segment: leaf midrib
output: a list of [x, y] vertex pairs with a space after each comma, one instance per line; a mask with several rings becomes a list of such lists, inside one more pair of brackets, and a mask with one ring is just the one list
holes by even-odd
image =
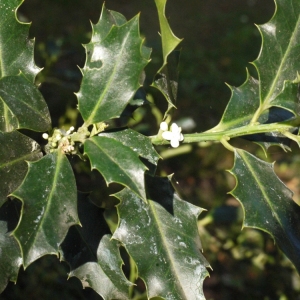
[[19, 157], [16, 159], [10, 160], [10, 161], [6, 163], [0, 164], [0, 169], [16, 164], [21, 161], [25, 161], [27, 157], [28, 158], [32, 158], [30, 157], [34, 154], [41, 153], [41, 150], [39, 149], [37, 150], [35, 150], [32, 152]]
[[285, 232], [284, 227], [277, 213], [273, 208], [273, 207], [272, 203], [267, 195], [266, 190], [264, 187], [257, 178], [255, 171], [252, 167], [247, 158], [245, 154], [239, 151], [239, 153], [243, 158], [243, 159], [251, 173], [252, 174], [255, 181], [259, 187], [266, 201], [265, 202], [269, 207], [274, 214], [276, 220], [284, 232]]
[[[43, 110], [39, 109], [39, 110], [34, 108], [37, 106], [31, 106], [26, 102], [21, 99], [15, 97], [11, 97], [5, 90], [1, 89], [2, 94], [3, 94], [8, 97], [11, 98], [16, 101], [16, 103], [20, 102], [21, 103], [27, 107], [29, 109], [34, 112], [44, 120], [45, 114], [43, 114]], [[0, 93], [0, 99], [8, 106], [6, 107], [11, 107], [10, 102], [8, 105], [7, 101], [4, 100], [3, 97], [2, 98]], [[17, 115], [10, 109], [15, 116], [17, 117]], [[19, 121], [18, 119], [18, 123], [20, 123]]]
[[[107, 83], [96, 104], [87, 121], [86, 122], [87, 124], [91, 124], [94, 122], [94, 118], [101, 104], [103, 99], [106, 94], [107, 89], [108, 90], [112, 83], [119, 65], [120, 60], [122, 56], [123, 51], [127, 42], [129, 35], [130, 37], [131, 32], [132, 24], [129, 25], [131, 25], [128, 30], [122, 43], [121, 51], [119, 51], [119, 55], [118, 55], [111, 74]], [[128, 23], [125, 23], [122, 27], [114, 26], [115, 30], [119, 30]], [[106, 36], [104, 40], [105, 40], [112, 31], [112, 29], [109, 34]], [[132, 21], [133, 25], [134, 24], [136, 23]], [[99, 42], [101, 43], [103, 40]]]
[[[139, 187], [133, 182], [135, 181], [131, 181], [131, 177], [128, 174], [125, 169], [120, 166], [119, 163], [114, 160], [112, 156], [111, 157], [107, 151], [103, 151], [106, 149], [104, 148], [102, 148], [100, 144], [99, 144], [91, 138], [88, 141], [92, 142], [102, 153], [106, 155], [107, 158], [111, 161], [125, 174], [127, 179], [132, 182], [133, 186], [137, 189], [137, 191], [133, 190], [130, 186], [126, 185], [122, 182], [117, 182], [119, 183], [126, 186], [135, 193], [139, 197], [143, 200], [144, 200], [141, 194], [136, 192], [139, 191]], [[108, 184], [115, 181], [110, 180], [109, 182], [107, 179], [99, 168], [97, 168], [97, 164], [94, 165], [96, 165], [96, 169], [102, 174]], [[103, 138], [110, 139], [107, 137], [101, 137]], [[118, 142], [123, 145], [121, 142], [117, 141]], [[86, 154], [89, 156], [87, 152]], [[101, 138], [100, 136], [99, 138]]]
[[[300, 25], [300, 14], [295, 25], [295, 29], [292, 34], [287, 47], [280, 64], [277, 72], [276, 73], [275, 77], [272, 82], [269, 92], [266, 96], [261, 107], [262, 107], [262, 111], [266, 109], [270, 106], [271, 100], [271, 98], [275, 89], [277, 83], [281, 74], [281, 71], [283, 68], [290, 52], [292, 48], [290, 45], [294, 42], [296, 33], [299, 31]], [[276, 98], [275, 96], [274, 100]]]
[[[57, 155], [56, 162], [56, 166], [55, 171], [52, 182], [51, 189], [48, 195], [45, 199], [43, 203], [43, 205], [45, 208], [44, 212], [40, 219], [37, 230], [32, 232], [29, 236], [27, 241], [24, 245], [28, 242], [33, 235], [34, 235], [34, 237], [27, 254], [30, 253], [31, 248], [35, 245], [36, 241], [40, 234], [40, 232], [43, 228], [44, 219], [47, 217], [52, 203], [51, 200], [53, 197], [54, 192], [59, 172], [61, 169], [61, 167], [63, 159], [63, 154], [58, 153], [60, 149], [55, 153]], [[26, 260], [24, 258], [24, 265]], [[54, 155], [55, 154], [50, 154], [50, 155]], [[23, 253], [23, 249], [22, 247], [22, 251]]]
[[[160, 235], [163, 245], [163, 247], [167, 253], [167, 254], [170, 259], [168, 260], [172, 263], [170, 264], [173, 270], [172, 275], [173, 273], [176, 277], [177, 281], [181, 284], [180, 276], [176, 270], [176, 268], [173, 262], [175, 260], [172, 254], [169, 250], [168, 248], [168, 244], [164, 236], [165, 231], [160, 224], [159, 218], [156, 211], [155, 207], [151, 200], [147, 202], [149, 206], [153, 216], [155, 220], [156, 227]], [[181, 299], [187, 299], [183, 288], [179, 288], [178, 290], [180, 290], [180, 293], [184, 298]]]

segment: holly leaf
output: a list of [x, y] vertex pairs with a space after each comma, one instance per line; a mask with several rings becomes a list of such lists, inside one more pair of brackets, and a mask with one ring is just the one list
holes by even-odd
[[13, 231], [13, 235], [17, 240], [20, 245], [25, 268], [31, 263], [46, 254], [58, 254], [59, 246], [65, 237], [70, 226], [79, 223], [76, 204], [77, 200], [76, 185], [74, 175], [71, 167], [67, 158], [61, 151], [57, 151], [45, 156], [37, 162], [28, 162], [29, 167], [28, 172], [23, 182], [11, 195], [21, 200], [22, 204], [21, 218], [17, 228]]
[[93, 289], [105, 299], [128, 299], [129, 286], [132, 285], [126, 278], [121, 270], [122, 260], [120, 256], [118, 244], [115, 240], [111, 240], [110, 231], [103, 216], [104, 209], [99, 208], [89, 201], [87, 197], [83, 195], [79, 195], [78, 200], [78, 210], [80, 222], [82, 226], [72, 226], [69, 231], [64, 241], [61, 246], [62, 256], [64, 260], [68, 262], [71, 267], [71, 271], [69, 276], [75, 276], [81, 280], [84, 288], [89, 287]]
[[139, 15], [124, 24], [124, 18], [120, 14], [109, 12], [103, 7], [102, 13], [98, 24], [93, 27], [93, 36], [91, 42], [85, 46], [87, 54], [87, 61], [82, 71], [83, 77], [80, 90], [77, 94], [79, 104], [78, 107], [86, 124], [88, 125], [119, 117], [126, 106], [133, 97], [140, 85], [139, 78], [144, 68], [149, 61], [150, 52], [145, 50], [146, 47], [142, 47], [143, 40], [140, 36], [139, 29]]
[[182, 39], [177, 38], [172, 31], [165, 15], [166, 4], [167, 0], [155, 0], [155, 2], [157, 9], [158, 14], [161, 33], [160, 32], [162, 42], [163, 60], [163, 65], [161, 69], [167, 64], [168, 57], [173, 50], [175, 50], [175, 49], [182, 40]]
[[153, 166], [152, 171], [152, 175], [154, 175], [158, 161], [160, 158], [159, 154], [157, 153], [148, 137], [145, 136], [133, 130], [129, 129], [123, 129], [123, 130], [111, 132], [103, 132], [98, 135], [103, 136], [113, 139], [122, 143], [123, 145], [128, 147], [138, 154], [139, 156], [144, 158]]
[[262, 37], [262, 48], [258, 57], [253, 63], [257, 70], [259, 76], [260, 86], [260, 98], [259, 113], [272, 106], [278, 106], [291, 111], [296, 115], [299, 114], [299, 100], [297, 95], [299, 82], [299, 78], [298, 73], [300, 69], [300, 65], [298, 43], [300, 36], [300, 3], [296, 0], [276, 0], [276, 11], [273, 17], [268, 23], [258, 26]]
[[30, 82], [34, 82], [35, 77], [40, 70], [34, 63], [34, 40], [30, 40], [28, 36], [30, 24], [22, 23], [18, 21], [16, 17], [18, 8], [23, 1], [17, 0], [0, 0], [0, 50], [0, 78], [7, 76], [18, 75], [21, 71]]
[[97, 169], [103, 176], [107, 184], [114, 182], [118, 183], [129, 188], [141, 198], [146, 200], [144, 178], [144, 173], [147, 168], [140, 160], [138, 153], [134, 151], [129, 147], [123, 145], [120, 141], [104, 136], [95, 136], [86, 140], [84, 144], [84, 154], [88, 156], [90, 160], [92, 169]]
[[2, 147], [0, 154], [0, 176], [1, 180], [0, 191], [0, 206], [7, 200], [7, 196], [19, 186], [24, 178], [26, 174], [27, 170], [27, 165], [26, 161], [34, 161], [42, 157], [42, 153], [39, 145], [35, 141], [28, 137], [16, 131], [12, 131], [14, 132], [4, 133], [0, 132], [0, 143]]
[[[121, 14], [119, 13], [105, 8], [105, 4], [103, 4], [102, 9], [102, 11], [99, 19], [97, 23], [95, 24], [91, 24], [92, 26], [92, 34], [91, 41], [89, 44], [85, 45], [85, 47], [89, 47], [90, 46], [92, 50], [94, 45], [94, 43], [101, 42], [107, 35], [113, 26], [113, 25], [120, 26], [124, 25], [127, 21], [125, 17]], [[92, 55], [91, 54], [93, 53], [88, 53], [87, 60], [88, 64], [94, 63], [91, 59]]]
[[[231, 87], [232, 95], [220, 122], [217, 126], [207, 132], [223, 131], [249, 125], [257, 122], [262, 123], [270, 123], [268, 120], [275, 107], [279, 110], [287, 110], [290, 114], [289, 118], [296, 116], [300, 113], [299, 98], [299, 86], [300, 78], [298, 74], [300, 67], [299, 53], [297, 40], [300, 38], [300, 3], [296, 0], [278, 0], [276, 3], [276, 12], [269, 22], [258, 27], [262, 37], [262, 47], [259, 56], [253, 63], [257, 70], [259, 80], [254, 79], [247, 73], [247, 78], [244, 84], [239, 88]], [[280, 122], [284, 113], [277, 114], [272, 117], [272, 123]], [[279, 142], [273, 141], [271, 145], [278, 145], [286, 149], [287, 144]], [[265, 149], [270, 146], [269, 141], [261, 141], [261, 145]], [[276, 132], [270, 134], [276, 137]], [[265, 135], [260, 135], [261, 140]]]
[[147, 288], [148, 298], [156, 297], [160, 297], [164, 299], [205, 299], [202, 287], [203, 281], [208, 274], [206, 267], [209, 266], [201, 251], [202, 247], [199, 237], [197, 225], [197, 219], [202, 209], [192, 205], [180, 199], [174, 190], [168, 178], [154, 178], [147, 175], [147, 203], [139, 199], [133, 192], [126, 188], [114, 195], [122, 201], [117, 207], [120, 220], [117, 230], [113, 233], [113, 238], [119, 240], [124, 246], [137, 265], [139, 275], [143, 280]]
[[239, 149], [235, 149], [235, 160], [234, 165], [230, 172], [236, 179], [236, 187], [230, 192], [241, 204], [245, 214], [243, 226], [248, 227], [257, 228], [266, 232], [272, 236], [279, 247], [293, 263], [299, 272], [300, 270], [300, 260], [299, 256], [300, 246], [300, 223], [299, 219], [300, 211], [300, 207], [292, 200], [292, 193], [282, 182], [277, 176], [274, 171], [273, 164], [262, 161], [246, 151]]
[[10, 280], [16, 283], [19, 269], [22, 263], [22, 259], [20, 249], [18, 244], [16, 240], [9, 233], [14, 229], [18, 222], [19, 218], [20, 205], [19, 201], [16, 200], [12, 201], [7, 201], [0, 209], [0, 261], [4, 263], [0, 263], [0, 292], [1, 294]]
[[51, 126], [51, 121], [49, 111], [46, 103], [42, 95], [37, 88], [37, 87], [24, 78], [22, 74], [18, 76], [8, 76], [0, 79], [0, 115], [2, 116], [0, 119], [0, 131], [9, 132], [20, 128], [24, 128], [40, 132], [48, 130]]
[[[252, 77], [251, 77], [247, 71], [247, 78], [244, 84], [239, 87], [235, 87], [229, 86], [232, 92], [230, 100], [218, 125], [206, 132], [217, 132], [224, 131], [249, 125], [259, 106], [259, 81]], [[272, 132], [268, 133], [246, 135], [241, 137], [254, 142], [261, 146], [265, 152], [270, 146], [279, 146], [285, 150], [289, 150], [290, 140], [281, 133], [279, 132]], [[267, 124], [281, 122], [288, 120], [294, 117], [293, 113], [285, 109], [273, 106], [261, 113], [258, 119], [259, 124]], [[295, 90], [289, 89], [290, 97], [285, 99], [291, 99], [291, 97], [297, 97], [297, 91]]]
[[178, 81], [178, 69], [179, 57], [180, 51], [175, 51], [175, 49], [179, 44], [183, 40], [176, 37], [172, 31], [165, 15], [166, 4], [167, 0], [155, 0], [156, 5], [158, 14], [161, 33], [162, 48], [163, 56], [163, 64], [155, 76], [152, 86], [158, 89], [164, 96], [168, 103], [168, 107], [165, 113], [165, 117], [170, 110], [175, 106], [177, 97]]

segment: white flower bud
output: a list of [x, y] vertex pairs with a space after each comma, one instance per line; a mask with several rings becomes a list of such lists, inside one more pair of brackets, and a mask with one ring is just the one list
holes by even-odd
[[161, 122], [160, 127], [161, 130], [163, 131], [167, 131], [168, 129], [168, 124], [165, 122]]
[[47, 140], [49, 137], [50, 136], [46, 133], [44, 133], [43, 132], [42, 137]]
[[57, 142], [58, 141], [61, 139], [61, 135], [59, 134], [57, 134], [55, 138]]
[[170, 131], [165, 131], [162, 133], [162, 137], [167, 140], [169, 140], [171, 145], [173, 148], [177, 148], [179, 146], [179, 142], [182, 141], [183, 141], [184, 138], [181, 132], [181, 127], [177, 127], [179, 126], [175, 123], [174, 122], [171, 126]]

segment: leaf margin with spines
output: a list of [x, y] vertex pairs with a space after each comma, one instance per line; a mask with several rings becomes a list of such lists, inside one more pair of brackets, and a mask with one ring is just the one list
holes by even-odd
[[[9, 195], [20, 199], [22, 203], [21, 216], [17, 226], [11, 234], [17, 241], [20, 247], [23, 259], [23, 263], [24, 269], [37, 259], [47, 254], [59, 255], [59, 246], [62, 242], [67, 234], [69, 227], [76, 224], [80, 224], [77, 213], [77, 195], [75, 178], [70, 164], [65, 154], [59, 149], [44, 156], [40, 160], [33, 162], [28, 162], [28, 171], [21, 185]], [[63, 206], [52, 204], [52, 214], [49, 218], [49, 199], [53, 199], [60, 203], [61, 197], [66, 196], [67, 191], [69, 194]], [[45, 223], [44, 216], [46, 214], [46, 221], [49, 221], [51, 226], [41, 227], [41, 223]], [[29, 234], [29, 230], [33, 230], [32, 225], [37, 224], [35, 229], [39, 229]], [[41, 198], [46, 198], [40, 207], [38, 204]], [[42, 182], [42, 186], [38, 185], [36, 180]], [[33, 241], [27, 245], [32, 238], [32, 234], [34, 234]], [[46, 241], [42, 240], [47, 237], [50, 239]], [[39, 188], [40, 195], [36, 192]], [[35, 188], [28, 189], [28, 186]], [[38, 200], [32, 203], [33, 199]], [[64, 168], [64, 173], [60, 172]], [[67, 203], [71, 206], [67, 208]], [[47, 195], [43, 194], [47, 191]], [[28, 225], [30, 229], [26, 229]], [[54, 176], [51, 182], [52, 175]], [[49, 182], [53, 184], [48, 185]]]

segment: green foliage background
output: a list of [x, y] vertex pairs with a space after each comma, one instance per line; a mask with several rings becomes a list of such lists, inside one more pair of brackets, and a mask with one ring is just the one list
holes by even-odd
[[[241, 230], [241, 210], [236, 200], [225, 193], [234, 187], [234, 178], [224, 170], [232, 167], [231, 154], [224, 152], [223, 147], [218, 144], [206, 149], [188, 145], [180, 148], [184, 152], [174, 157], [167, 149], [161, 154], [166, 158], [160, 165], [162, 174], [175, 173], [175, 179], [179, 182], [178, 189], [185, 199], [201, 207], [208, 209], [208, 213], [202, 213], [199, 228], [205, 255], [214, 270], [204, 282], [204, 291], [207, 299], [300, 299], [300, 279], [289, 262], [274, 245], [273, 240], [267, 235], [252, 229]], [[183, 126], [193, 119], [195, 126], [191, 131], [202, 131], [216, 125], [220, 118], [230, 95], [230, 90], [223, 82], [236, 86], [242, 85], [246, 77], [245, 66], [256, 58], [260, 47], [261, 40], [257, 29], [252, 23], [260, 24], [269, 20], [275, 10], [273, 0], [192, 0], [184, 4], [179, 0], [169, 0], [166, 14], [176, 36], [183, 38], [179, 82], [178, 109], [174, 117]], [[73, 92], [79, 90], [81, 74], [76, 65], [83, 67], [84, 61], [84, 48], [79, 44], [85, 44], [89, 41], [91, 33], [90, 18], [94, 24], [98, 20], [102, 3], [98, 0], [25, 0], [19, 11], [19, 19], [32, 22], [30, 36], [36, 38], [35, 51], [37, 66], [45, 68], [36, 78], [41, 84], [40, 89], [46, 100], [50, 110], [54, 127], [60, 124], [78, 122], [76, 110], [76, 98]], [[21, 271], [16, 285], [10, 282], [0, 299], [98, 299], [102, 298], [90, 289], [82, 290], [79, 280], [75, 278], [66, 279], [67, 266], [63, 263], [59, 263], [55, 257], [47, 256], [30, 265], [26, 271]], [[122, 13], [129, 19], [141, 10], [141, 32], [146, 38], [146, 46], [153, 48], [152, 66], [146, 68], [147, 73], [146, 82], [151, 83], [155, 71], [161, 66], [160, 43], [156, 34], [159, 30], [154, 1], [150, 0], [106, 0], [106, 7]], [[278, 161], [277, 172], [285, 183], [295, 192], [295, 199], [299, 202], [299, 155], [297, 149], [292, 156], [284, 154], [277, 148], [270, 151], [269, 162]], [[92, 172], [92, 181], [80, 162], [73, 158], [72, 163], [76, 172], [78, 189], [82, 191], [94, 190], [95, 198], [97, 194], [106, 200], [101, 205], [111, 208], [111, 219], [114, 215], [112, 199], [107, 196], [117, 189], [113, 185], [108, 191], [104, 180], [98, 173]], [[154, 89], [150, 88], [146, 91], [154, 95], [155, 104], [136, 112], [132, 125], [148, 135], [156, 133], [156, 125], [153, 116], [156, 112], [155, 107], [164, 108], [165, 103]], [[150, 129], [139, 121], [142, 117], [153, 122]], [[264, 154], [252, 145], [246, 145], [253, 151], [260, 157]], [[35, 140], [42, 142], [39, 134], [34, 134]], [[142, 283], [138, 282], [138, 288], [143, 291]]]

